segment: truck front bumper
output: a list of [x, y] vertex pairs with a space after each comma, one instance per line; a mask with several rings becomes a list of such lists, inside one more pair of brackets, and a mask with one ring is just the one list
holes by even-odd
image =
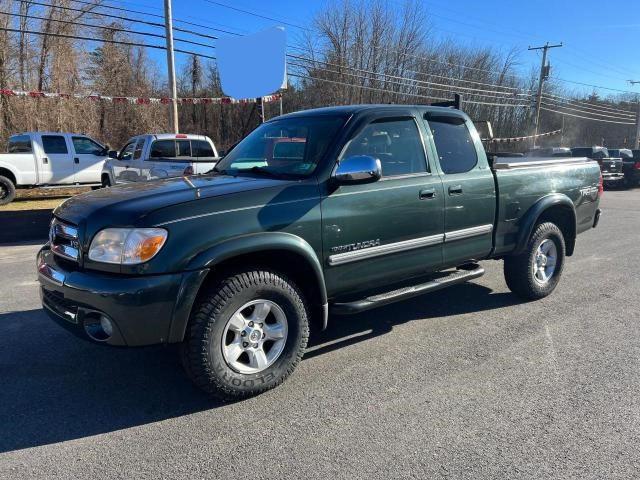
[[133, 277], [65, 268], [46, 245], [38, 252], [37, 263], [40, 292], [43, 308], [51, 318], [66, 329], [84, 339], [116, 346], [138, 346], [177, 342], [182, 340], [192, 305], [199, 287], [206, 274], [205, 270], [170, 274]]

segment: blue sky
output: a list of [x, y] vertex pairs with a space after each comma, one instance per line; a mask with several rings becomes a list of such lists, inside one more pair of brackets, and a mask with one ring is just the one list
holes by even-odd
[[[485, 0], [481, 2], [477, 0], [423, 0], [435, 36], [452, 38], [461, 44], [489, 46], [495, 49], [506, 51], [514, 47], [519, 50], [518, 59], [524, 73], [540, 65], [539, 53], [526, 51], [528, 46], [542, 44], [547, 40], [552, 43], [564, 42], [564, 47], [551, 50], [552, 76], [563, 79], [617, 89], [640, 92], [640, 84], [632, 87], [625, 81], [631, 79], [640, 80], [640, 58], [637, 47], [640, 36], [640, 0], [609, 0], [605, 2], [594, 0]], [[240, 33], [252, 33], [284, 22], [304, 26], [309, 24], [315, 12], [325, 6], [326, 0], [219, 0], [224, 4], [280, 20], [274, 21], [246, 14], [201, 0], [180, 1], [173, 0], [174, 18], [195, 22]], [[122, 0], [113, 4], [162, 14], [162, 0]], [[293, 42], [301, 29], [285, 25]], [[578, 91], [592, 91], [591, 87], [567, 83]], [[164, 67], [163, 53], [153, 53], [160, 66]], [[186, 49], [205, 50], [198, 47], [182, 45]], [[214, 35], [226, 35], [221, 32], [207, 31]], [[178, 54], [177, 59], [180, 63], [186, 57]], [[402, 0], [388, 0], [397, 5]], [[600, 90], [601, 94], [612, 93], [605, 90]]]

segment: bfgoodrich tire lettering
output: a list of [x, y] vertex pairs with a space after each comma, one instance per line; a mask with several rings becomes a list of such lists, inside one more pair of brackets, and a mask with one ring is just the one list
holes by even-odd
[[[506, 257], [504, 261], [504, 274], [507, 285], [512, 292], [521, 297], [528, 300], [536, 300], [547, 296], [554, 290], [559, 282], [564, 265], [565, 255], [565, 242], [561, 231], [556, 225], [550, 222], [545, 222], [537, 225], [528, 242], [525, 250], [522, 254]], [[536, 275], [536, 271], [552, 261], [554, 262], [553, 268], [548, 268], [547, 272], [552, 272], [546, 279], [544, 274]], [[553, 257], [544, 255], [544, 251], [553, 253]]]
[[[243, 271], [231, 275], [216, 283], [208, 292], [204, 294], [194, 308], [181, 350], [182, 361], [188, 375], [197, 386], [213, 396], [227, 400], [239, 399], [261, 393], [282, 383], [293, 371], [301, 359], [307, 344], [309, 333], [307, 309], [302, 295], [296, 286], [282, 274], [268, 270]], [[286, 342], [282, 351], [274, 362], [266, 368], [256, 373], [240, 373], [232, 368], [225, 359], [222, 345], [229, 320], [242, 306], [258, 299], [267, 300], [277, 305], [286, 314], [288, 329]]]

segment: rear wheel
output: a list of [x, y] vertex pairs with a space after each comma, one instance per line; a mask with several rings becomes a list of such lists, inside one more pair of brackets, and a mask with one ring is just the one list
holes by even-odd
[[13, 201], [15, 197], [16, 193], [15, 185], [13, 183], [9, 178], [0, 175], [0, 205], [4, 205], [9, 203]]
[[293, 371], [302, 357], [309, 335], [308, 314], [302, 295], [296, 286], [282, 274], [266, 270], [256, 270], [237, 273], [222, 280], [203, 296], [194, 309], [181, 351], [183, 364], [189, 376], [195, 384], [213, 396], [227, 400], [243, 398], [261, 393], [282, 383]]
[[559, 282], [563, 270], [565, 255], [565, 244], [563, 234], [557, 226], [549, 221], [537, 225], [528, 242], [525, 250], [522, 254], [506, 257], [504, 261], [504, 274], [507, 285], [512, 292], [521, 297], [530, 300], [534, 300], [546, 297], [554, 290]]

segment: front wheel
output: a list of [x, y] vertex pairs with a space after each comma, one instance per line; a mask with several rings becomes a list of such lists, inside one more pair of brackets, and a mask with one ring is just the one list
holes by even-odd
[[282, 383], [293, 371], [301, 359], [307, 344], [309, 333], [307, 309], [301, 293], [294, 283], [278, 272], [266, 270], [247, 270], [230, 276], [217, 283], [209, 292], [203, 295], [193, 311], [185, 338], [181, 348], [183, 364], [188, 375], [196, 385], [213, 396], [227, 400], [239, 399], [261, 393]]
[[537, 225], [527, 244], [526, 249], [522, 254], [506, 257], [504, 261], [504, 274], [507, 285], [512, 292], [521, 297], [528, 300], [534, 300], [546, 297], [554, 290], [559, 282], [564, 265], [565, 253], [565, 244], [563, 234], [557, 226], [549, 221]]

